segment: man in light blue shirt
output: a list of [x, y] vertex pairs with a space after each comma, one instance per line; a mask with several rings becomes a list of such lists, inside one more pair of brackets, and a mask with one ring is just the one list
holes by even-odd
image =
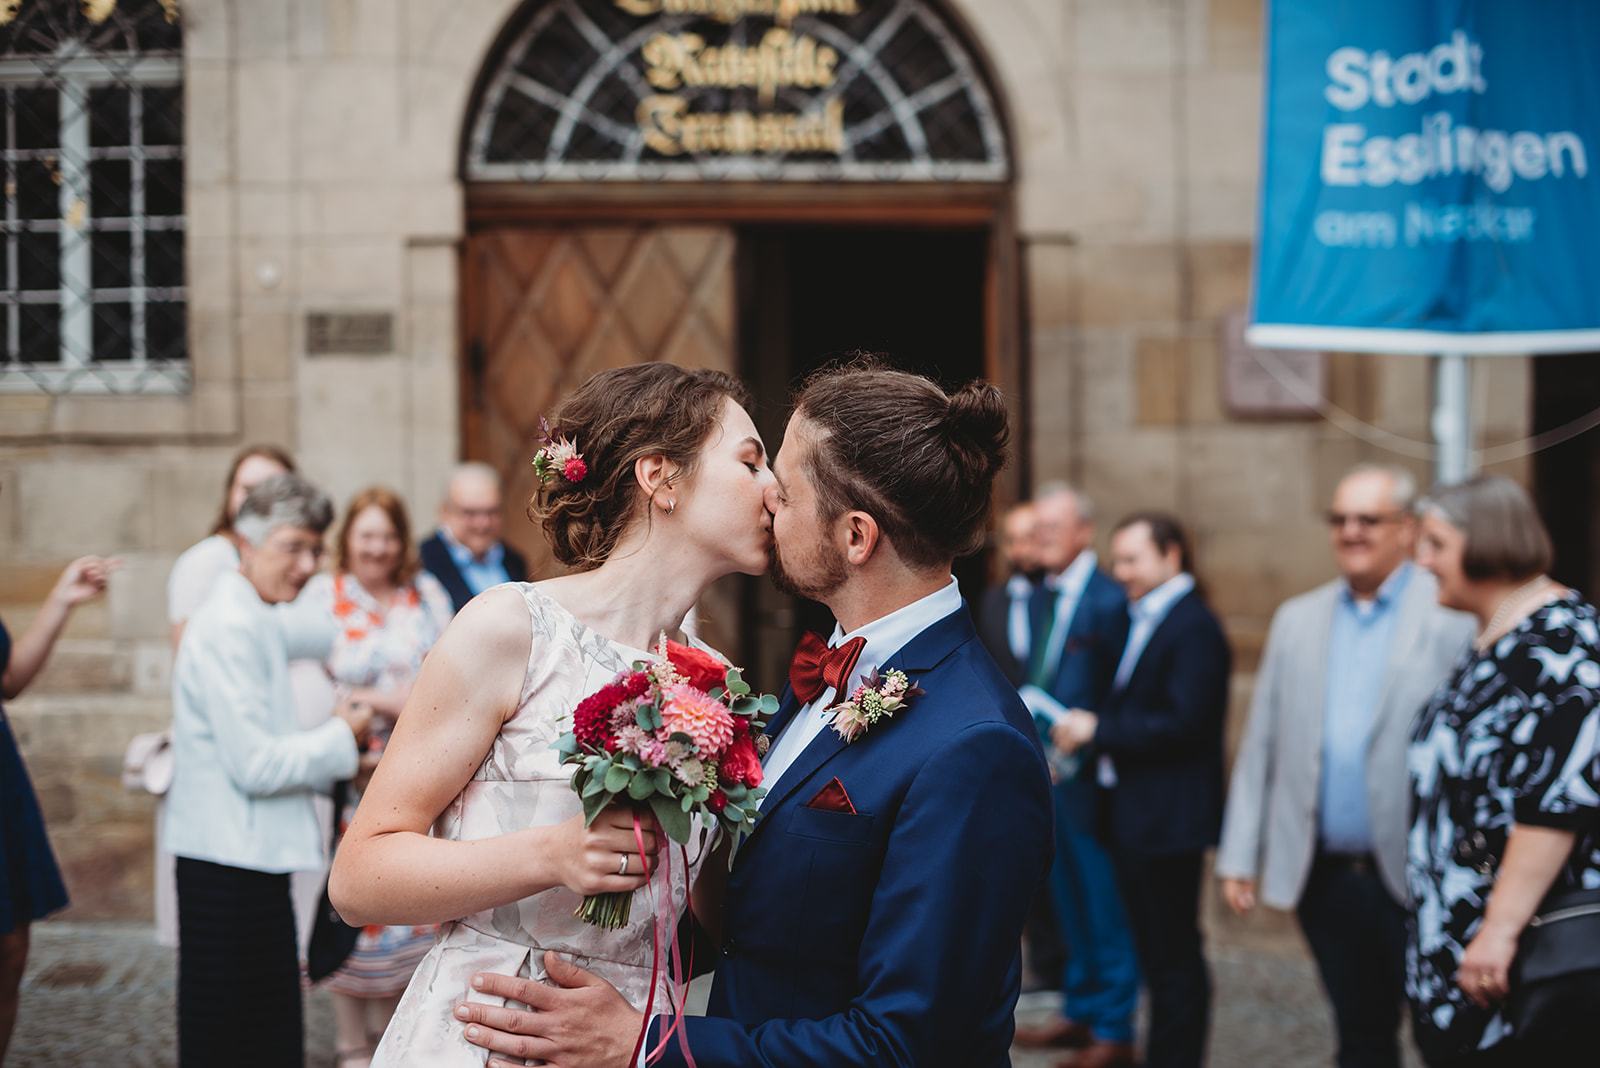
[[1340, 481], [1327, 517], [1339, 578], [1285, 602], [1275, 614], [1259, 667], [1248, 727], [1235, 762], [1216, 865], [1225, 900], [1239, 914], [1253, 909], [1257, 895], [1271, 908], [1295, 909], [1333, 1004], [1341, 1068], [1398, 1068], [1406, 921], [1405, 844], [1409, 798], [1405, 754], [1410, 723], [1471, 636], [1471, 618], [1438, 607], [1434, 577], [1409, 563], [1416, 531], [1410, 505], [1416, 483], [1404, 469], [1363, 464]]
[[418, 549], [423, 567], [438, 579], [450, 595], [456, 612], [481, 591], [508, 581], [525, 581], [529, 576], [523, 556], [501, 542], [501, 493], [499, 473], [489, 465], [475, 462], [457, 465], [448, 479], [439, 511], [440, 524], [435, 534], [422, 542]]

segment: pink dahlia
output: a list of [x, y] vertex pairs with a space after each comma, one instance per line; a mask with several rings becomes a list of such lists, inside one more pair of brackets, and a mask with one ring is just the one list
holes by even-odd
[[582, 482], [587, 474], [587, 467], [585, 461], [577, 456], [566, 460], [562, 467], [562, 474], [567, 481], [574, 483]]
[[665, 734], [682, 733], [691, 739], [698, 753], [705, 757], [714, 757], [727, 747], [732, 740], [734, 731], [733, 716], [724, 705], [693, 686], [686, 684], [676, 684], [663, 690], [663, 730]]

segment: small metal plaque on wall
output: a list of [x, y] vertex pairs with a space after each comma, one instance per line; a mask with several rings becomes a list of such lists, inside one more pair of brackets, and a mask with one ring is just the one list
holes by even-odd
[[1222, 322], [1222, 389], [1225, 407], [1230, 415], [1249, 418], [1312, 418], [1320, 412], [1326, 400], [1327, 382], [1326, 353], [1320, 351], [1261, 349], [1249, 345], [1243, 337], [1248, 315], [1242, 307], [1224, 314]]
[[339, 354], [346, 355], [373, 355], [393, 353], [394, 317], [392, 312], [310, 312], [306, 318], [306, 350], [309, 355]]

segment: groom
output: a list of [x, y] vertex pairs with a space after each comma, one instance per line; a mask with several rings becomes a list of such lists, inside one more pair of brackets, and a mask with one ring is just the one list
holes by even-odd
[[[781, 588], [825, 603], [839, 620], [830, 643], [802, 642], [782, 707], [772, 721], [761, 819], [737, 853], [720, 916], [704, 917], [719, 951], [708, 1016], [682, 1019], [690, 1053], [701, 1068], [810, 1065], [993, 1068], [1009, 1065], [1022, 922], [1050, 863], [1051, 799], [1048, 775], [1029, 715], [978, 639], [950, 571], [953, 559], [981, 546], [993, 478], [1004, 461], [1008, 432], [1002, 398], [991, 385], [972, 385], [949, 397], [930, 380], [864, 364], [813, 377], [800, 394], [774, 467], [774, 580]], [[478, 991], [532, 1006], [532, 1013], [471, 1003], [458, 1011], [471, 1041], [504, 1055], [577, 1068], [627, 1068], [643, 1020], [610, 985], [549, 953], [551, 986], [492, 974], [475, 978]], [[874, 671], [902, 670], [922, 692], [847, 744], [824, 714]], [[687, 1063], [674, 1036], [659, 1064]], [[650, 1022], [647, 1050], [661, 1041], [664, 1019]]]

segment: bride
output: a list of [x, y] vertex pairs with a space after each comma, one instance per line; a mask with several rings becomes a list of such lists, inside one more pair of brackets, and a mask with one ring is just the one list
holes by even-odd
[[[650, 893], [635, 896], [629, 925], [613, 932], [585, 924], [572, 914], [585, 894], [636, 891], [647, 883], [629, 809], [607, 809], [585, 830], [579, 800], [552, 744], [568, 725], [575, 705], [647, 653], [662, 632], [684, 642], [678, 626], [710, 582], [729, 573], [761, 574], [767, 566], [772, 530], [763, 495], [773, 478], [741, 384], [725, 374], [647, 363], [598, 373], [560, 405], [540, 467], [547, 480], [530, 507], [570, 574], [538, 583], [511, 583], [486, 591], [461, 610], [428, 657], [338, 855], [330, 881], [331, 899], [345, 920], [353, 925], [442, 923], [439, 940], [412, 978], [373, 1064], [483, 1065], [488, 1052], [465, 1042], [451, 1012], [464, 999], [496, 1001], [469, 990], [469, 978], [482, 970], [542, 979], [544, 950], [555, 950], [609, 981], [641, 1011], [650, 993], [653, 917]], [[678, 914], [688, 902], [675, 868], [669, 906]], [[655, 836], [645, 830], [644, 851], [655, 854]], [[664, 1004], [664, 976], [655, 1003]]]

